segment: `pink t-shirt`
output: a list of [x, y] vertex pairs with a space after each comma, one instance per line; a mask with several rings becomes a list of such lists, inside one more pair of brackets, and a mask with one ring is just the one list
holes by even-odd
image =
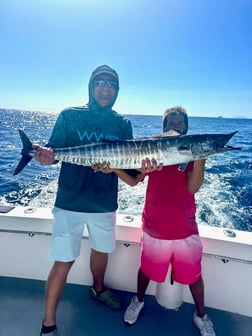
[[145, 203], [142, 216], [143, 226], [143, 230], [153, 237], [159, 239], [172, 240], [179, 239], [183, 239], [193, 234], [198, 234], [197, 224], [195, 218], [196, 208], [194, 195], [188, 192], [187, 188], [188, 182], [188, 174], [193, 168], [193, 163], [189, 163], [184, 171], [179, 171], [178, 165], [169, 166], [163, 167], [162, 171], [157, 171], [149, 174], [149, 179], [146, 194]]

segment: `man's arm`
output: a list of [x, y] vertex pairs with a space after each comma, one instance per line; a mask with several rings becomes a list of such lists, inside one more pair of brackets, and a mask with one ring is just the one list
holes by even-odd
[[194, 162], [193, 170], [189, 173], [188, 180], [188, 191], [193, 194], [197, 192], [199, 190], [203, 183], [204, 177], [205, 164], [206, 160], [204, 158], [203, 160], [199, 160], [195, 161]]

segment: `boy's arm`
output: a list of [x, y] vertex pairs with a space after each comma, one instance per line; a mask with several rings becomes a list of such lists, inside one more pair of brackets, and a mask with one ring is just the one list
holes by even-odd
[[143, 181], [145, 174], [140, 171], [142, 170], [134, 170], [136, 169], [126, 170], [122, 169], [110, 168], [110, 164], [103, 162], [105, 163], [92, 165], [92, 169], [97, 172], [101, 172], [105, 174], [113, 173], [117, 175], [122, 181], [131, 186], [135, 186], [136, 185], [141, 181]]
[[133, 174], [133, 175], [127, 172], [127, 170], [118, 169], [114, 169], [113, 171], [122, 181], [131, 186], [134, 186], [138, 184], [139, 182], [144, 180], [145, 174], [139, 171], [136, 171], [136, 174]]
[[194, 162], [193, 170], [189, 173], [188, 180], [188, 191], [193, 194], [197, 192], [199, 190], [203, 183], [204, 178], [204, 174], [205, 164], [206, 160], [204, 158], [203, 160], [199, 160], [195, 161]]

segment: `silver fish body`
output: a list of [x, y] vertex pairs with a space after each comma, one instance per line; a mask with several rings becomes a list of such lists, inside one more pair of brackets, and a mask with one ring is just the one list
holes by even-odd
[[[136, 139], [121, 141], [107, 141], [74, 147], [60, 148], [53, 148], [55, 160], [78, 165], [89, 166], [96, 164], [109, 163], [111, 168], [126, 169], [134, 169], [141, 168], [142, 162], [145, 158], [155, 159], [158, 164], [162, 163], [165, 166], [185, 163], [209, 157], [209, 156], [240, 148], [231, 147], [226, 144], [236, 132], [226, 134], [203, 134], [176, 136], [168, 136], [162, 135], [154, 137]], [[35, 152], [30, 141], [23, 131], [19, 130], [20, 136], [23, 144], [22, 157], [13, 175], [18, 174], [30, 160], [34, 155]]]

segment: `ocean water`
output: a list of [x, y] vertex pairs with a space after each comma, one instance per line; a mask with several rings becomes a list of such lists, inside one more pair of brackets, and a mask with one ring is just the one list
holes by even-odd
[[[229, 144], [243, 149], [216, 155], [207, 160], [204, 184], [196, 195], [197, 209], [197, 219], [199, 224], [249, 231], [252, 231], [252, 119], [235, 119], [213, 118], [189, 117], [189, 134], [210, 133], [226, 133], [237, 131], [239, 132], [230, 140]], [[53, 207], [57, 185], [57, 179], [60, 165], [46, 166], [40, 165], [33, 159], [26, 168], [17, 176], [12, 175], [15, 167], [20, 158], [21, 144], [18, 132], [19, 128], [23, 128], [33, 143], [46, 144], [58, 115], [43, 112], [11, 110], [0, 109], [0, 204], [45, 207]], [[119, 213], [135, 215], [141, 215], [145, 194], [147, 180], [135, 187], [131, 187], [122, 182], [119, 183]], [[133, 115], [126, 116], [132, 121], [135, 137], [148, 136], [162, 132], [161, 116]]]

